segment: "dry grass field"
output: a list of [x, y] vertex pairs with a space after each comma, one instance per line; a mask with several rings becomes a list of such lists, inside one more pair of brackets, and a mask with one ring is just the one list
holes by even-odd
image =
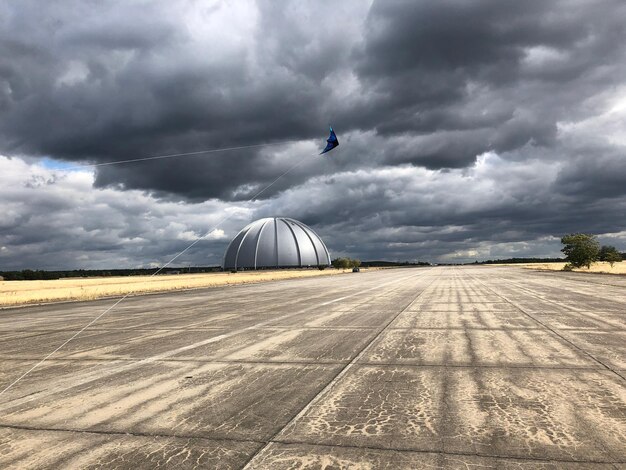
[[53, 280], [29, 281], [0, 281], [0, 307], [49, 302], [77, 300], [91, 300], [99, 298], [124, 295], [129, 294], [134, 295], [146, 293], [241, 284], [297, 278], [343, 274], [344, 270], [328, 269], [322, 271], [315, 269], [304, 269], [302, 270], [252, 271], [233, 274], [228, 272], [212, 273], [147, 276], [80, 278], [72, 278]]
[[[608, 262], [599, 262], [593, 263], [590, 269], [584, 268], [577, 268], [572, 271], [587, 273], [604, 273], [626, 275], [626, 260], [618, 263], [614, 263], [612, 268]], [[507, 266], [516, 266], [529, 269], [542, 270], [557, 271], [562, 270], [566, 263], [564, 262], [556, 262], [554, 263], [529, 263], [506, 265]], [[495, 266], [506, 266], [503, 264], [498, 265], [492, 265]]]

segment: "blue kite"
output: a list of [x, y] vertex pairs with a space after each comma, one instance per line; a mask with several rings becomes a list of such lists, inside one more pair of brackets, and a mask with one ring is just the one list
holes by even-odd
[[320, 153], [320, 155], [326, 153], [335, 148], [339, 145], [339, 143], [336, 135], [331, 126], [330, 129], [330, 134], [328, 139], [327, 140], [327, 145], [325, 149]]

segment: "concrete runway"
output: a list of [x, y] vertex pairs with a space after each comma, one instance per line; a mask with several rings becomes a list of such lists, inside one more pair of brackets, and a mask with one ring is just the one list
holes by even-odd
[[[436, 267], [384, 271], [135, 297], [125, 301], [0, 398], [0, 468], [331, 468], [416, 469], [421, 468], [626, 469], [626, 279], [619, 277], [536, 272], [514, 268], [478, 267]], [[0, 388], [7, 385], [114, 302], [110, 300], [0, 310]]]

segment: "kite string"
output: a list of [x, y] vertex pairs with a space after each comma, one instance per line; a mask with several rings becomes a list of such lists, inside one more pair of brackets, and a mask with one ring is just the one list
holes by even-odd
[[[0, 392], [0, 396], [10, 389], [46, 361], [57, 352], [95, 323], [106, 314], [112, 310], [132, 293], [129, 292], [119, 299], [112, 305], [97, 316], [77, 332], [55, 349], [19, 377]], [[221, 219], [208, 231], [202, 236], [195, 240], [183, 250], [177, 254], [161, 267], [148, 277], [150, 278], [155, 276], [169, 265], [199, 242], [208, 236], [222, 224], [234, 216], [232, 212], [230, 215]], [[276, 178], [272, 182], [245, 202], [246, 204], [252, 202], [258, 197], [270, 188], [283, 177], [307, 161], [307, 159], [303, 159], [291, 167]]]
[[248, 145], [224, 148], [213, 149], [182, 153], [153, 156], [131, 159], [98, 163], [79, 165], [63, 168], [61, 169], [64, 171], [69, 171], [79, 169], [94, 167], [106, 166], [136, 162], [161, 159], [171, 158], [185, 156], [191, 156], [212, 153], [262, 147], [266, 146], [277, 145], [295, 142], [297, 140], [286, 140], [288, 141], [283, 141]]

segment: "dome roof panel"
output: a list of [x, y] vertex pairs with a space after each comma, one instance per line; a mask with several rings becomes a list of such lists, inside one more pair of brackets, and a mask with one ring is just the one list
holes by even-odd
[[268, 219], [262, 228], [257, 245], [256, 260], [257, 266], [276, 266], [278, 261], [277, 256], [276, 233], [275, 219]]
[[240, 247], [241, 241], [245, 235], [246, 229], [241, 230], [231, 242], [227, 251], [224, 258], [223, 266], [236, 266], [237, 249], [230, 250], [230, 246], [236, 247]]
[[293, 221], [298, 224], [301, 229], [307, 233], [311, 241], [315, 248], [318, 258], [318, 263], [322, 265], [330, 265], [330, 256], [326, 246], [320, 237], [309, 227], [302, 223], [297, 221]]
[[289, 219], [288, 223], [293, 233], [300, 251], [300, 263], [304, 266], [315, 266], [319, 264], [318, 262], [316, 248], [309, 236], [300, 226]]
[[285, 219], [276, 219], [277, 234], [278, 258], [278, 266], [301, 266], [299, 253], [297, 243], [293, 234], [293, 233]]
[[256, 250], [259, 234], [266, 221], [259, 220], [250, 225], [240, 243], [236, 259], [236, 264], [240, 265], [243, 260], [254, 260], [256, 256]]

